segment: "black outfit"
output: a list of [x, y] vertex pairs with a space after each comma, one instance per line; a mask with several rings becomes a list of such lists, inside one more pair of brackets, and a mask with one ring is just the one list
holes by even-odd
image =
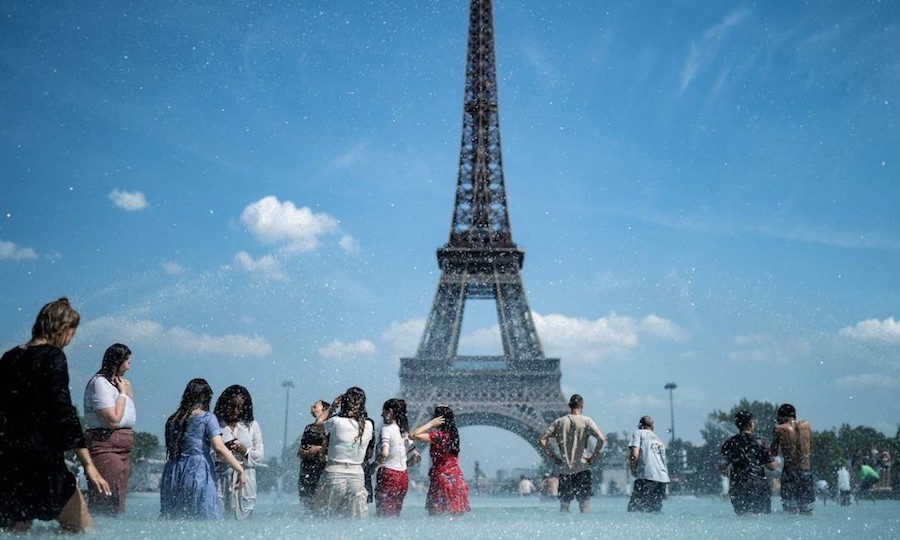
[[[311, 498], [314, 494], [320, 477], [326, 465], [326, 460], [324, 454], [318, 454], [308, 459], [301, 459], [300, 466], [300, 472], [298, 482], [298, 492], [301, 499]], [[325, 435], [324, 428], [313, 423], [306, 426], [301, 437], [300, 446], [325, 446]]]
[[795, 513], [810, 514], [814, 511], [815, 495], [814, 482], [811, 471], [784, 465], [781, 477], [781, 493], [782, 505], [785, 511]]
[[367, 497], [367, 502], [374, 502], [374, 494], [373, 477], [377, 469], [376, 462], [371, 459], [374, 454], [376, 435], [374, 421], [368, 418], [367, 417], [366, 422], [370, 423], [372, 427], [372, 431], [373, 435], [368, 444], [363, 464], [364, 480], [364, 484], [368, 494]]
[[567, 475], [561, 474], [559, 477], [559, 498], [565, 502], [570, 502], [574, 499], [581, 501], [587, 500], [593, 495], [591, 470], [590, 469]]
[[627, 506], [627, 512], [640, 512], [657, 513], [661, 512], [663, 500], [666, 498], [666, 483], [643, 479], [636, 479], [634, 483], [632, 495]]
[[755, 514], [771, 512], [771, 491], [769, 483], [766, 477], [764, 466], [774, 460], [765, 442], [748, 433], [740, 433], [725, 441], [721, 449], [721, 453], [730, 467], [729, 477], [730, 483], [729, 495], [736, 514]]
[[76, 479], [64, 462], [64, 452], [70, 449], [86, 447], [84, 434], [69, 392], [69, 376], [66, 356], [61, 349], [51, 345], [39, 345], [26, 348], [17, 347], [5, 353], [0, 360], [0, 461], [0, 483], [7, 491], [0, 499], [0, 527], [7, 527], [17, 522], [56, 519], [76, 490]]

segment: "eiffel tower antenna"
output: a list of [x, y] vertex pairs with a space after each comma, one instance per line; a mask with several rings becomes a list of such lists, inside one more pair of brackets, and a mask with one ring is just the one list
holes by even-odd
[[[520, 276], [525, 254], [512, 240], [502, 163], [492, 4], [491, 0], [471, 0], [470, 7], [461, 146], [453, 216], [448, 243], [436, 251], [441, 274], [424, 332], [415, 357], [401, 359], [401, 395], [407, 399], [411, 423], [424, 422], [435, 404], [446, 403], [454, 409], [458, 425], [489, 425], [515, 432], [537, 449], [537, 440], [552, 420], [568, 411], [560, 386], [559, 359], [546, 359], [535, 328]], [[458, 349], [466, 302], [470, 298], [495, 300], [502, 344], [503, 354], [496, 356], [459, 356]]]

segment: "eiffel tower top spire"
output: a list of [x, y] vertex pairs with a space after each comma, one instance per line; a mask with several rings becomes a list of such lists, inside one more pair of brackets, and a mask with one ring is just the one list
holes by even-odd
[[[492, 4], [491, 0], [470, 0], [470, 11], [464, 101], [462, 138], [455, 203], [449, 242], [447, 248], [502, 248], [517, 250], [512, 240], [507, 205], [502, 164]], [[521, 265], [521, 255], [517, 260]]]
[[[560, 386], [560, 359], [545, 357], [535, 326], [520, 275], [524, 254], [512, 241], [507, 208], [501, 154], [492, 6], [490, 0], [470, 0], [470, 8], [462, 141], [454, 211], [449, 243], [436, 251], [441, 273], [434, 299], [415, 357], [402, 358], [400, 370], [401, 394], [407, 400], [409, 420], [417, 425], [424, 423], [436, 403], [451, 403], [459, 426], [490, 425], [513, 431], [537, 448], [537, 441], [549, 423], [567, 410]], [[459, 348], [463, 320], [469, 300], [489, 300], [495, 303], [502, 355], [460, 355]]]

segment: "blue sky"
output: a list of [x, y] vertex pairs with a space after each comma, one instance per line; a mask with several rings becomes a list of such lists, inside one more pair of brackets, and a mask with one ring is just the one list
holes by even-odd
[[[434, 251], [448, 239], [459, 149], [468, 2], [301, 2], [259, 6], [235, 3], [7, 2], [0, 7], [0, 230], [0, 343], [5, 349], [25, 340], [41, 304], [67, 294], [84, 318], [69, 355], [75, 400], [109, 344], [120, 340], [134, 349], [131, 377], [137, 393], [139, 429], [160, 434], [188, 378], [205, 376], [217, 391], [237, 382], [250, 388], [269, 448], [280, 452], [284, 430], [285, 380], [294, 380], [289, 439], [308, 421], [307, 404], [356, 384], [368, 390], [372, 414], [398, 390], [399, 357], [414, 354], [439, 276]], [[893, 435], [900, 419], [896, 396], [900, 383], [900, 233], [898, 8], [892, 2], [628, 2], [496, 0], [495, 19], [504, 166], [514, 240], [527, 252], [522, 277], [546, 352], [562, 359], [563, 391], [584, 394], [587, 410], [607, 432], [629, 430], [648, 412], [668, 426], [667, 382], [675, 381], [676, 435], [695, 442], [708, 412], [729, 408], [741, 398], [794, 403], [815, 428], [865, 423]], [[495, 428], [466, 428], [464, 458], [492, 469], [537, 461], [525, 442]], [[470, 302], [462, 353], [500, 350], [491, 306]]]

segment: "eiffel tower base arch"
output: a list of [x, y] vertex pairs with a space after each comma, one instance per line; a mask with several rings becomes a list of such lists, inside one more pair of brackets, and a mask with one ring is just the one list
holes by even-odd
[[[548, 358], [530, 362], [529, 369], [520, 370], [498, 369], [490, 370], [440, 367], [443, 362], [436, 359], [401, 358], [401, 396], [406, 399], [411, 429], [425, 423], [431, 418], [434, 407], [441, 404], [451, 406], [458, 427], [487, 426], [503, 429], [520, 436], [535, 450], [542, 459], [546, 459], [537, 442], [552, 421], [568, 412], [560, 387], [559, 359]], [[457, 357], [456, 364], [484, 364], [488, 358], [496, 362], [496, 357], [476, 358]]]

